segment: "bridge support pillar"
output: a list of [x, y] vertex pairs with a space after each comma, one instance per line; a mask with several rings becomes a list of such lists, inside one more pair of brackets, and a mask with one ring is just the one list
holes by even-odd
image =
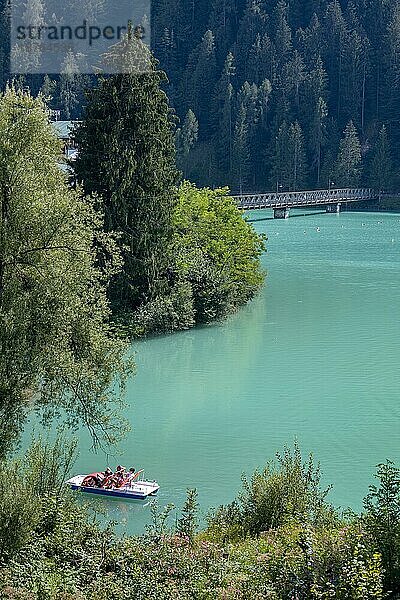
[[326, 212], [329, 213], [340, 213], [341, 209], [341, 203], [329, 204], [326, 207]]
[[289, 218], [290, 210], [290, 208], [284, 207], [280, 208], [274, 208], [274, 219], [285, 219]]

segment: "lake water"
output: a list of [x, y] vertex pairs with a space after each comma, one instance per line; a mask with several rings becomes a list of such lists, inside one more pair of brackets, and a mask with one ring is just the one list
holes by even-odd
[[[134, 429], [122, 445], [123, 454], [108, 460], [146, 469], [146, 474], [160, 482], [159, 504], [182, 505], [187, 487], [197, 487], [202, 511], [232, 500], [240, 486], [240, 475], [261, 466], [286, 444], [297, 438], [304, 453], [312, 451], [321, 463], [325, 482], [335, 484], [330, 497], [335, 504], [359, 509], [377, 463], [387, 458], [399, 462], [400, 406], [400, 215], [345, 212], [339, 215], [317, 214], [282, 220], [264, 220], [255, 222], [256, 229], [268, 235], [268, 253], [262, 258], [268, 273], [266, 286], [258, 298], [223, 324], [147, 340], [136, 344], [137, 373], [128, 386], [128, 417]], [[104, 505], [111, 517], [121, 522], [128, 533], [141, 532], [150, 515], [148, 506], [107, 500]], [[87, 439], [84, 435], [77, 473], [103, 468], [106, 456], [87, 453]], [[255, 211], [250, 215], [256, 219], [272, 216], [268, 211]]]

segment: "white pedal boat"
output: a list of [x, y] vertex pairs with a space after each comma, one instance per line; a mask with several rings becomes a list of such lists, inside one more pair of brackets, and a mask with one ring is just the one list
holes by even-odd
[[[71, 489], [93, 494], [124, 499], [145, 499], [156, 494], [160, 487], [156, 481], [150, 481], [142, 480], [132, 481], [119, 487], [115, 487], [107, 488], [83, 485], [84, 480], [90, 476], [81, 474], [73, 477], [65, 482]], [[97, 473], [93, 473], [92, 475], [97, 475]]]

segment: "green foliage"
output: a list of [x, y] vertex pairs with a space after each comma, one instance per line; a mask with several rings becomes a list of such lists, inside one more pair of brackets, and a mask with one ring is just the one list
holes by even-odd
[[189, 109], [182, 126], [182, 129], [178, 129], [175, 136], [175, 141], [177, 149], [177, 160], [180, 167], [187, 169], [187, 165], [190, 152], [196, 144], [198, 139], [198, 131], [199, 125], [196, 117], [192, 110]]
[[0, 455], [8, 450], [17, 437], [27, 412], [35, 407], [45, 409], [47, 417], [62, 409], [72, 423], [83, 422], [89, 427], [95, 439], [103, 435], [107, 438], [113, 433], [113, 423], [120, 429], [120, 424], [113, 421], [114, 401], [119, 400], [125, 378], [132, 365], [123, 358], [127, 345], [118, 338], [109, 321], [110, 312], [106, 296], [106, 288], [110, 278], [120, 268], [120, 258], [112, 235], [104, 234], [102, 215], [93, 210], [93, 200], [82, 197], [81, 192], [69, 189], [59, 166], [60, 146], [49, 123], [41, 97], [34, 99], [27, 93], [10, 88], [0, 98], [0, 420]]
[[117, 231], [120, 235], [119, 242], [124, 261], [124, 271], [114, 277], [109, 293], [114, 309], [131, 313], [142, 304], [154, 299], [164, 290], [162, 274], [165, 268], [166, 248], [171, 236], [171, 222], [175, 199], [174, 187], [178, 178], [175, 162], [175, 150], [173, 134], [173, 120], [167, 97], [160, 87], [165, 81], [165, 75], [157, 69], [156, 61], [152, 60], [147, 71], [142, 73], [129, 72], [100, 80], [99, 86], [89, 93], [83, 122], [76, 132], [76, 137], [80, 150], [76, 166], [77, 178], [82, 181], [85, 192], [97, 192], [104, 201], [106, 231]]
[[359, 185], [361, 173], [361, 148], [356, 129], [352, 121], [350, 121], [346, 127], [342, 140], [340, 141], [339, 150], [334, 173], [336, 185], [340, 187], [355, 187]]
[[365, 544], [365, 533], [356, 525], [314, 529], [308, 525], [292, 524], [264, 533], [258, 538], [249, 538], [240, 543], [229, 546], [229, 559], [237, 568], [229, 573], [227, 582], [231, 593], [227, 598], [235, 598], [234, 591], [240, 591], [243, 598], [272, 598], [282, 600], [289, 598], [303, 598], [309, 600], [335, 598], [343, 600], [354, 600], [383, 598], [379, 555], [375, 555]]
[[134, 315], [132, 330], [136, 336], [187, 329], [197, 324], [207, 323], [225, 318], [254, 297], [263, 283], [264, 275], [260, 267], [260, 256], [265, 248], [264, 241], [245, 220], [226, 190], [199, 189], [186, 181], [179, 190], [173, 217], [173, 237], [166, 253], [169, 265], [164, 272], [168, 286], [150, 301], [141, 305]]
[[264, 249], [264, 241], [244, 219], [226, 190], [197, 189], [194, 185], [186, 182], [180, 187], [178, 201], [174, 215], [174, 235], [172, 248], [175, 264], [175, 276], [178, 281], [188, 282], [192, 289], [194, 314], [195, 323], [206, 323], [216, 319], [223, 318], [255, 296], [263, 282], [263, 274], [260, 268], [259, 258]]
[[182, 509], [182, 514], [177, 523], [177, 533], [182, 536], [186, 537], [190, 543], [193, 543], [197, 527], [197, 519], [198, 503], [197, 499], [198, 495], [196, 489], [187, 489], [187, 497]]
[[370, 186], [378, 190], [390, 190], [393, 186], [393, 166], [388, 136], [386, 127], [383, 125], [381, 129], [373, 151], [368, 174], [368, 182]]
[[33, 494], [29, 485], [24, 480], [20, 464], [16, 462], [9, 465], [0, 464], [0, 565], [9, 560], [29, 541], [40, 518], [39, 505], [37, 498]]
[[33, 440], [25, 456], [26, 470], [25, 479], [27, 484], [35, 495], [38, 497], [48, 494], [52, 494], [59, 495], [77, 457], [77, 440], [68, 441], [64, 437], [59, 435], [53, 443], [43, 441], [41, 437], [37, 439]]
[[[224, 540], [212, 529], [195, 536], [198, 515], [196, 490], [190, 490], [174, 531], [169, 523], [172, 504], [159, 511], [156, 501], [151, 504], [153, 523], [142, 536], [118, 538], [110, 525], [104, 528], [99, 525], [89, 504], [79, 503], [65, 487], [61, 492], [47, 490], [37, 496], [39, 488], [35, 479], [40, 471], [31, 459], [4, 466], [2, 473], [10, 477], [18, 466], [21, 484], [15, 487], [15, 506], [22, 510], [13, 512], [9, 495], [3, 502], [4, 490], [0, 496], [0, 521], [7, 501], [15, 520], [9, 519], [18, 529], [15, 535], [7, 536], [8, 529], [0, 528], [0, 596], [6, 600], [134, 600], [138, 598], [177, 599], [209, 599], [232, 600], [252, 598], [323, 600], [334, 598], [341, 600], [383, 600], [381, 558], [371, 546], [364, 527], [356, 516], [345, 522], [338, 519], [316, 523], [308, 519], [297, 521], [291, 518], [256, 536], [231, 536]], [[38, 463], [42, 464], [46, 450], [50, 453], [59, 473], [69, 461], [69, 449], [62, 453], [58, 441], [54, 447], [37, 442], [31, 449], [31, 453], [39, 452]], [[318, 478], [314, 468], [286, 450], [281, 458], [285, 465], [285, 473], [301, 477], [312, 471], [314, 480]], [[221, 522], [238, 520], [239, 504], [233, 504], [220, 513]], [[314, 504], [310, 494], [311, 506], [307, 513], [312, 513]], [[281, 493], [286, 494], [288, 489], [281, 487]], [[5, 539], [9, 545], [4, 552]]]
[[386, 589], [396, 593], [400, 592], [400, 470], [390, 460], [385, 463], [378, 465], [375, 477], [379, 480], [379, 486], [371, 485], [370, 490], [364, 501], [364, 518], [366, 527], [371, 535], [377, 550], [381, 554], [384, 571], [384, 581]]
[[238, 184], [240, 192], [242, 193], [244, 187], [248, 183], [249, 171], [250, 150], [249, 145], [249, 135], [248, 126], [246, 120], [246, 108], [242, 103], [235, 123], [232, 150], [232, 167], [233, 175]]
[[191, 284], [183, 282], [176, 285], [168, 292], [162, 296], [158, 296], [147, 303], [142, 305], [135, 314], [134, 319], [133, 332], [136, 337], [157, 333], [166, 333], [181, 330], [189, 329], [195, 325], [193, 298]]
[[0, 463], [0, 564], [9, 561], [18, 551], [27, 546], [30, 539], [38, 532], [47, 532], [53, 529], [54, 521], [58, 519], [58, 500], [64, 496], [62, 488], [70, 472], [76, 456], [76, 441], [67, 442], [62, 436], [58, 436], [53, 443], [44, 443], [40, 438], [33, 440], [24, 458]]
[[[250, 480], [243, 476], [243, 489], [235, 503], [226, 507], [221, 507], [210, 519], [210, 530], [217, 535], [221, 535], [221, 522], [228, 518], [228, 533], [231, 529], [236, 536], [241, 530], [244, 535], [248, 533], [252, 535], [259, 534], [263, 531], [277, 528], [291, 521], [298, 523], [307, 523], [317, 526], [336, 521], [336, 513], [330, 505], [326, 503], [326, 497], [330, 488], [321, 489], [321, 475], [319, 465], [315, 467], [312, 454], [303, 462], [299, 445], [295, 442], [293, 450], [285, 446], [283, 454], [276, 454], [276, 462], [269, 462], [262, 471], [256, 470]], [[227, 532], [222, 529], [222, 534], [224, 538]]]

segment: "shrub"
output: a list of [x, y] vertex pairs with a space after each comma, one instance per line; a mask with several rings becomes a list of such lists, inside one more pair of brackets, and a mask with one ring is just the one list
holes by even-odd
[[159, 296], [140, 307], [134, 316], [134, 320], [133, 331], [136, 336], [146, 335], [154, 333], [165, 333], [192, 328], [195, 323], [192, 290], [189, 283], [182, 283], [174, 286], [168, 295], [164, 296]]
[[24, 479], [20, 463], [14, 462], [10, 465], [0, 464], [0, 564], [10, 560], [29, 540], [40, 518], [40, 506], [37, 498], [33, 493], [30, 487]]
[[314, 525], [323, 524], [327, 522], [335, 522], [337, 518], [334, 509], [325, 502], [329, 489], [321, 489], [321, 475], [319, 466], [314, 466], [312, 454], [303, 462], [299, 446], [295, 442], [293, 451], [285, 446], [283, 454], [276, 454], [276, 462], [270, 461], [262, 471], [256, 470], [249, 481], [246, 476], [242, 476], [243, 488], [239, 496], [238, 501], [227, 507], [220, 507], [209, 519], [209, 526], [212, 532], [216, 530], [220, 536], [224, 529], [224, 520], [228, 519], [224, 535], [229, 531], [233, 532], [235, 536], [241, 531], [245, 534], [257, 535], [264, 531], [276, 528], [290, 521], [299, 522], [308, 522]]
[[379, 486], [371, 485], [370, 490], [364, 501], [364, 523], [371, 536], [376, 549], [380, 552], [385, 572], [384, 581], [386, 589], [394, 593], [400, 593], [400, 470], [390, 460], [378, 465], [375, 476], [379, 482]]

